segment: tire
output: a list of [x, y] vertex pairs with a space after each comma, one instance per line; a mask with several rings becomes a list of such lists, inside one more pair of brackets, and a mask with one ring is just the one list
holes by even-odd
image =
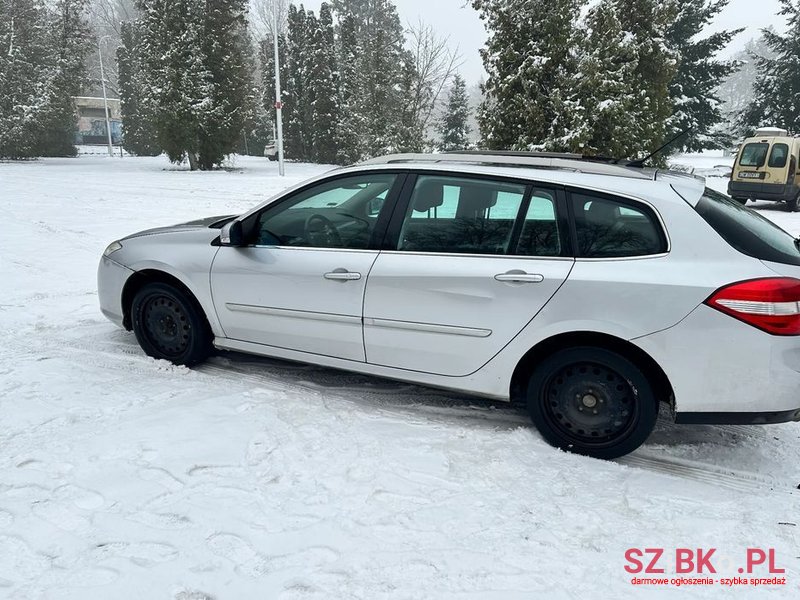
[[138, 343], [147, 355], [157, 359], [167, 360], [177, 365], [192, 365], [204, 361], [212, 352], [212, 336], [204, 315], [194, 299], [185, 292], [169, 284], [155, 282], [144, 285], [135, 295], [131, 306], [132, 324]]
[[787, 209], [790, 212], [797, 212], [799, 207], [798, 206], [800, 203], [800, 193], [792, 199], [786, 201]]
[[658, 413], [658, 403], [651, 384], [639, 368], [626, 358], [612, 351], [596, 347], [575, 347], [558, 351], [545, 359], [532, 370], [527, 391], [527, 406], [531, 418], [545, 440], [553, 446], [575, 453], [602, 459], [612, 459], [632, 452], [648, 438], [655, 425]]

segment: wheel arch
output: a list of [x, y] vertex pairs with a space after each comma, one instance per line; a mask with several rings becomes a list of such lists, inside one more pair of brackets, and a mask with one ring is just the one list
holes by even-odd
[[123, 325], [129, 332], [132, 328], [132, 320], [131, 316], [133, 300], [137, 292], [148, 283], [158, 282], [170, 285], [180, 290], [192, 301], [204, 320], [209, 332], [214, 333], [207, 314], [194, 292], [183, 282], [175, 276], [160, 270], [147, 268], [136, 272], [128, 278], [123, 288], [121, 301], [123, 313]]
[[527, 351], [517, 364], [512, 375], [510, 387], [510, 397], [512, 402], [521, 404], [525, 402], [528, 380], [534, 365], [556, 352], [566, 348], [578, 346], [592, 346], [617, 352], [635, 364], [652, 383], [657, 399], [674, 407], [674, 391], [667, 375], [654, 359], [646, 352], [631, 342], [608, 334], [588, 331], [579, 331], [559, 334], [543, 340]]

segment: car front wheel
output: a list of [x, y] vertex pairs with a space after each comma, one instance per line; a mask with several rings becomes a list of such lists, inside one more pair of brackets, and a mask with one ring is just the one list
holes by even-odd
[[612, 351], [594, 347], [576, 347], [561, 350], [546, 358], [534, 368], [530, 378], [527, 393], [527, 405], [531, 418], [546, 441], [552, 445], [572, 452], [602, 459], [611, 459], [630, 453], [641, 445], [653, 430], [658, 415], [658, 404], [650, 382], [638, 367], [628, 359]]
[[147, 355], [157, 359], [164, 359], [179, 365], [191, 365], [203, 361], [212, 351], [211, 335], [203, 314], [192, 299], [185, 292], [165, 283], [155, 282], [143, 286], [134, 297], [131, 309], [133, 330], [140, 345]]

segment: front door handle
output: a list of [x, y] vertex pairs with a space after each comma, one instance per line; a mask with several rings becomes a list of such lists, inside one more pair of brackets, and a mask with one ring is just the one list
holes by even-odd
[[362, 274], [355, 272], [350, 272], [345, 269], [337, 269], [333, 271], [324, 274], [324, 278], [328, 280], [339, 281], [356, 281], [362, 279]]
[[530, 274], [523, 271], [508, 271], [510, 272], [495, 275], [494, 279], [501, 282], [518, 283], [539, 283], [544, 281], [544, 276], [540, 274]]

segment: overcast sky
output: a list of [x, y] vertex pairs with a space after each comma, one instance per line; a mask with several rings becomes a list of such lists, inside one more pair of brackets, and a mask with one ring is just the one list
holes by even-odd
[[[476, 11], [471, 8], [466, 0], [394, 0], [404, 24], [416, 22], [420, 19], [436, 28], [440, 35], [449, 37], [453, 46], [460, 49], [464, 61], [461, 72], [470, 84], [478, 82], [484, 73], [478, 51], [486, 39], [486, 32]], [[772, 25], [779, 29], [783, 29], [785, 20], [777, 14], [779, 6], [779, 0], [731, 0], [729, 6], [723, 11], [714, 25], [716, 29], [747, 27], [746, 31], [741, 34], [734, 41], [726, 54], [732, 53], [740, 49], [752, 38], [758, 36], [760, 28]], [[317, 11], [322, 0], [307, 0], [303, 3], [306, 8]]]

